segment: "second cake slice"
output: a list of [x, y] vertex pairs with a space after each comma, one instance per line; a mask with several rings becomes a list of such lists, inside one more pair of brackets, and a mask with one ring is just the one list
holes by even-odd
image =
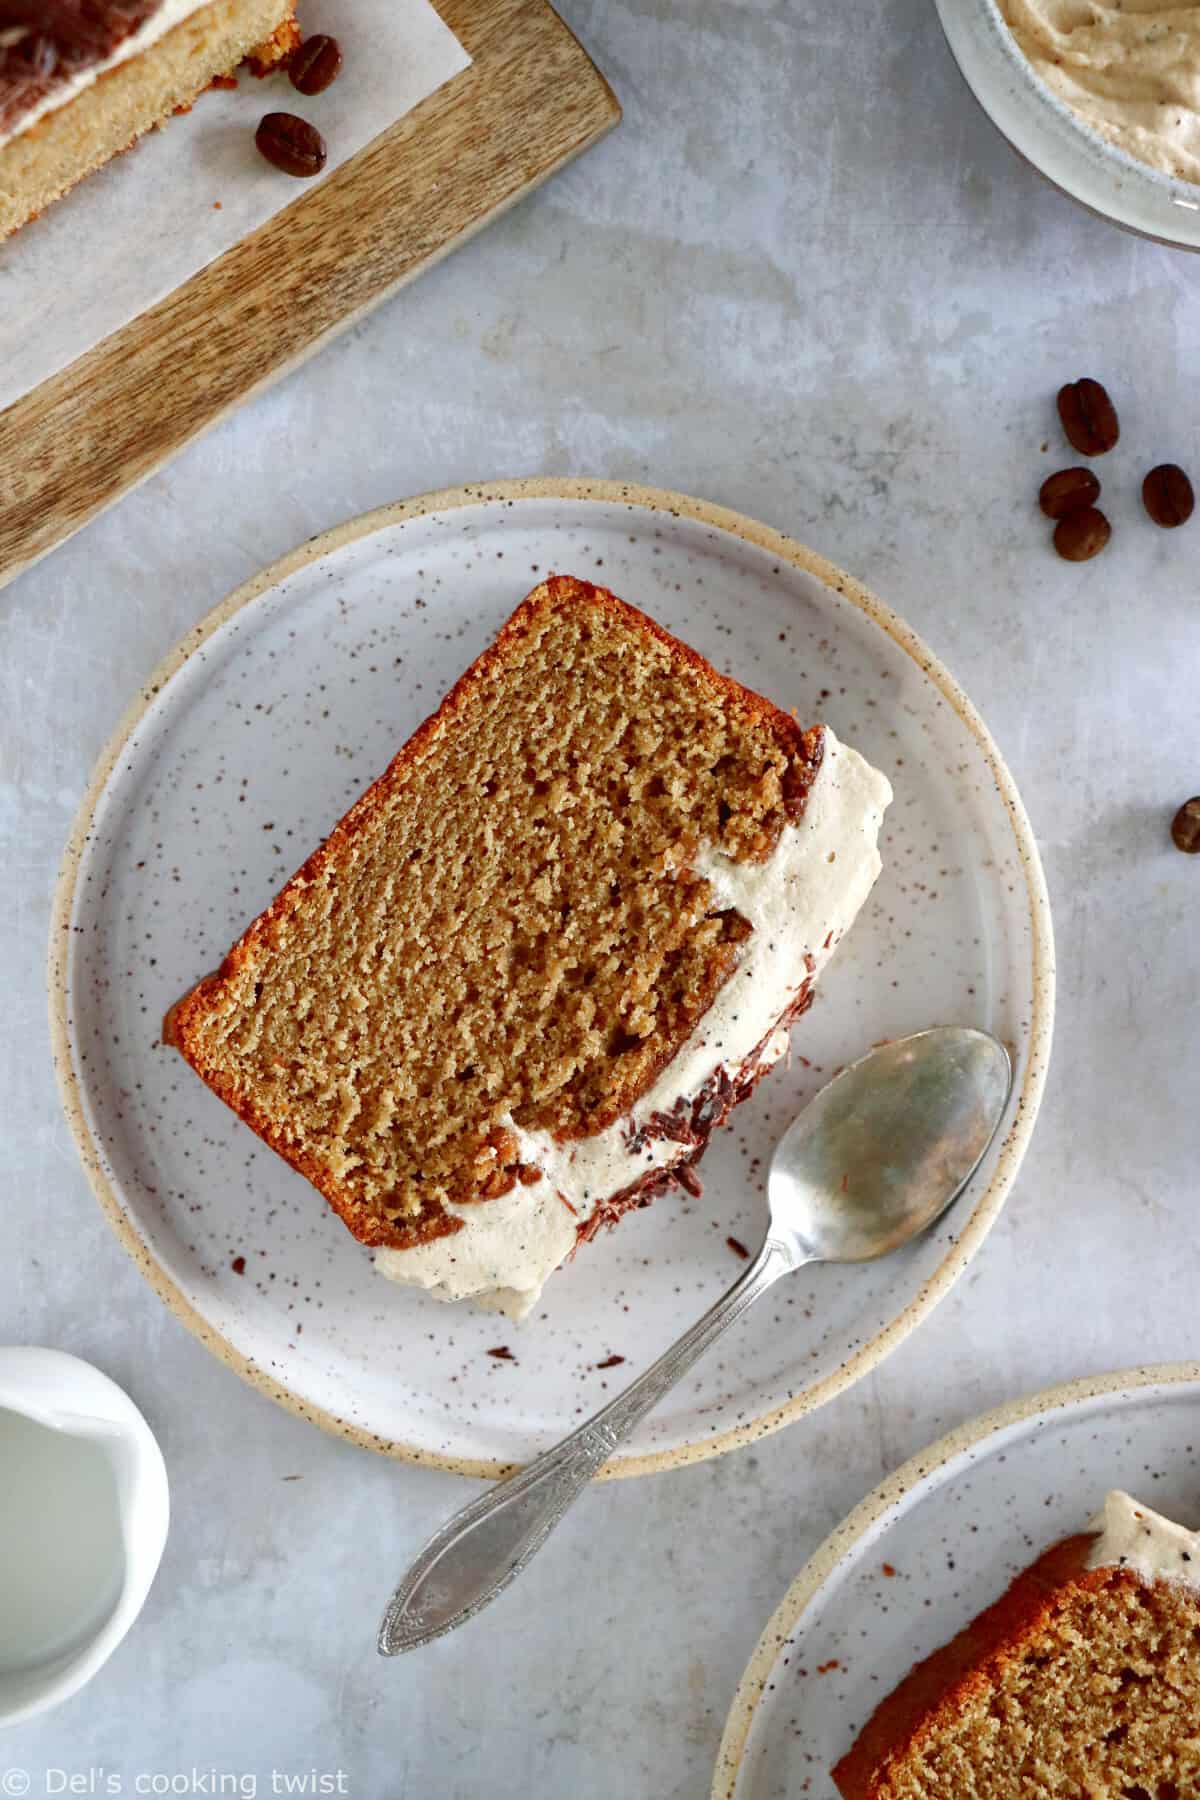
[[172, 1009], [166, 1034], [213, 1090], [322, 1192], [388, 1275], [451, 1299], [470, 1296], [519, 1316], [581, 1239], [687, 1173], [713, 1129], [787, 1047], [787, 1027], [809, 1003], [814, 979], [865, 899], [880, 867], [876, 844], [888, 782], [822, 726], [807, 732], [602, 588], [555, 577], [530, 594], [485, 653], [211, 975]]

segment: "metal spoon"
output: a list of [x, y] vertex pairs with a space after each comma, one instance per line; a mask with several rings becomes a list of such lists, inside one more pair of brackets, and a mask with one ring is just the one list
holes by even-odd
[[426, 1644], [471, 1618], [510, 1583], [541, 1546], [583, 1488], [638, 1422], [723, 1333], [782, 1276], [814, 1261], [859, 1262], [889, 1254], [932, 1225], [963, 1190], [985, 1154], [1005, 1110], [1012, 1082], [1010, 1059], [1001, 1042], [979, 1030], [943, 1026], [883, 1045], [839, 1073], [792, 1123], [775, 1150], [768, 1183], [769, 1224], [763, 1245], [737, 1281], [697, 1324], [611, 1403], [520, 1473], [497, 1485], [459, 1512], [435, 1535], [398, 1587], [383, 1617], [378, 1642], [380, 1654], [391, 1655]]

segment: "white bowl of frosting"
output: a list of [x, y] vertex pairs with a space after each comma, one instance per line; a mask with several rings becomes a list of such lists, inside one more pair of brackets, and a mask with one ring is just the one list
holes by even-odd
[[1056, 185], [1084, 205], [1124, 227], [1177, 246], [1200, 250], [1200, 0], [1126, 0], [1123, 6], [1083, 0], [935, 0], [949, 46], [976, 98], [1012, 146]]

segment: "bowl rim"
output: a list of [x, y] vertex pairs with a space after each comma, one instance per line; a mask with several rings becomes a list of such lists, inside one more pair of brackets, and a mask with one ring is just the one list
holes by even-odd
[[783, 1646], [799, 1626], [805, 1610], [842, 1559], [883, 1515], [921, 1482], [991, 1436], [1024, 1421], [1107, 1396], [1153, 1388], [1200, 1385], [1200, 1362], [1176, 1362], [1136, 1366], [1098, 1375], [1078, 1377], [1005, 1402], [962, 1423], [925, 1448], [916, 1452], [872, 1490], [818, 1547], [789, 1586], [764, 1627], [734, 1694], [719, 1748], [709, 1800], [735, 1800], [749, 1738], [757, 1710]]
[[[979, 105], [1010, 146], [1053, 186], [1093, 214], [1134, 234], [1173, 248], [1200, 251], [1200, 184], [1152, 167], [1103, 135], [1048, 86], [1023, 51], [999, 8], [999, 0], [934, 0], [941, 26], [956, 67]], [[1007, 94], [987, 90], [987, 72], [1000, 66], [993, 56], [1001, 58], [1014, 88]], [[1038, 134], [1039, 116], [1042, 129], [1053, 132], [1064, 165], [1047, 166], [1047, 140]], [[1174, 235], [1169, 228], [1173, 217], [1189, 218], [1191, 235]], [[1105, 196], [1096, 189], [1104, 171], [1116, 186]], [[1159, 217], [1146, 217], [1145, 206], [1175, 209]]]
[[94, 766], [65, 847], [52, 903], [47, 962], [51, 1044], [61, 1103], [92, 1190], [119, 1241], [154, 1292], [205, 1347], [259, 1392], [335, 1436], [402, 1461], [477, 1478], [503, 1478], [521, 1465], [497, 1459], [452, 1455], [374, 1433], [306, 1399], [241, 1351], [196, 1310], [138, 1234], [105, 1170], [87, 1119], [68, 1024], [71, 927], [79, 876], [97, 810], [115, 768], [141, 721], [165, 686], [217, 630], [256, 599], [310, 564], [366, 537], [414, 518], [488, 504], [549, 500], [617, 505], [694, 521], [752, 544], [820, 581], [882, 629], [933, 684], [976, 742], [1003, 804], [1023, 873], [1030, 929], [1031, 983], [1028, 1053], [1021, 1085], [1010, 1102], [1009, 1122], [990, 1178], [942, 1261], [907, 1306], [824, 1379], [782, 1404], [710, 1437], [667, 1449], [610, 1459], [598, 1478], [621, 1478], [672, 1469], [716, 1457], [781, 1428], [838, 1396], [900, 1345], [954, 1285], [987, 1236], [1016, 1178], [1035, 1125], [1047, 1075], [1055, 1008], [1055, 965], [1050, 903], [1034, 834], [1015, 782], [979, 713], [949, 671], [899, 615], [853, 578], [791, 537], [729, 508], [664, 489], [613, 480], [533, 477], [451, 487], [384, 505], [315, 535], [240, 585], [208, 613], [168, 652], [125, 710]]

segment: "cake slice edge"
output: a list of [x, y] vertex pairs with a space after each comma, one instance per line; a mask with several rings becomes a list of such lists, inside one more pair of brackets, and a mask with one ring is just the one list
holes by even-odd
[[[850, 1748], [830, 1772], [843, 1800], [906, 1800], [914, 1791], [910, 1758], [921, 1755], [938, 1733], [952, 1729], [965, 1707], [994, 1693], [1008, 1665], [1043, 1653], [1047, 1637], [1078, 1603], [1109, 1589], [1122, 1590], [1127, 1598], [1160, 1585], [1168, 1595], [1186, 1594], [1188, 1605], [1197, 1608], [1193, 1638], [1200, 1642], [1200, 1534], [1189, 1531], [1119, 1490], [1112, 1490], [1087, 1530], [1056, 1542], [1014, 1578], [1004, 1592], [951, 1639], [915, 1664], [875, 1709]], [[1200, 1773], [1200, 1676], [1191, 1708], [1197, 1721], [1196, 1764]], [[1077, 1675], [1082, 1683], [1088, 1671], [1082, 1664]], [[993, 1772], [1011, 1777], [1014, 1771], [1006, 1769]]]

